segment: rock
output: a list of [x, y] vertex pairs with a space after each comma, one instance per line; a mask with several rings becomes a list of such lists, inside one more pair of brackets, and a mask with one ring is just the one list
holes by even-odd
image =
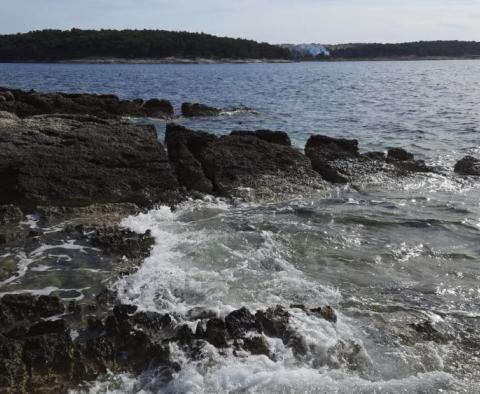
[[165, 140], [167, 147], [169, 159], [174, 165], [179, 184], [189, 190], [193, 190], [208, 194], [213, 193], [213, 187], [212, 183], [205, 175], [201, 164], [199, 160], [200, 154], [206, 147], [211, 142], [217, 138], [214, 135], [204, 132], [193, 131], [177, 124], [169, 123], [166, 128]]
[[5, 102], [11, 102], [15, 101], [15, 98], [12, 92], [8, 90], [5, 90], [1, 91], [0, 89], [0, 97], [2, 97], [3, 98]]
[[[23, 218], [23, 212], [17, 206], [13, 205], [0, 205], [0, 224], [5, 224], [16, 223], [20, 222]], [[1, 184], [1, 179], [0, 182]]]
[[201, 152], [212, 142], [218, 138], [213, 134], [201, 131], [194, 131], [180, 125], [173, 123], [168, 123], [166, 127], [165, 138], [165, 143], [167, 147], [168, 155], [170, 162], [176, 163], [179, 159], [179, 150], [183, 145], [190, 151], [195, 158], [200, 157]]
[[113, 310], [113, 314], [118, 318], [125, 318], [129, 316], [134, 314], [137, 311], [138, 307], [134, 305], [120, 304], [122, 305], [116, 305]]
[[393, 148], [388, 150], [387, 159], [389, 161], [405, 161], [412, 160], [414, 159], [414, 155], [406, 151], [405, 149], [401, 148]]
[[275, 198], [288, 193], [292, 194], [317, 189], [324, 188], [322, 181], [313, 170], [310, 161], [302, 154], [294, 148], [277, 144], [273, 144], [252, 136], [241, 136], [235, 135], [222, 137], [211, 142], [200, 154], [200, 162], [207, 178], [211, 180], [216, 194], [223, 196], [236, 196], [242, 189], [249, 188], [255, 191], [259, 197]]
[[128, 258], [145, 258], [150, 255], [151, 249], [155, 242], [149, 230], [143, 234], [139, 234], [126, 229], [121, 229], [117, 227], [104, 227], [96, 230], [94, 235], [91, 240], [92, 245], [101, 249], [108, 255], [124, 256]]
[[311, 161], [313, 169], [319, 173], [325, 180], [335, 183], [346, 183], [348, 180], [346, 176], [335, 166], [334, 162], [338, 160], [352, 159], [359, 157], [358, 144], [357, 140], [338, 139], [321, 135], [315, 135], [310, 137], [306, 144], [305, 151], [306, 155]]
[[53, 333], [59, 334], [65, 332], [67, 328], [65, 320], [61, 319], [56, 320], [48, 321], [42, 321], [37, 323], [30, 327], [30, 329], [28, 332], [28, 336], [38, 336], [48, 334], [55, 334]]
[[426, 341], [431, 341], [439, 343], [446, 343], [448, 340], [448, 338], [437, 330], [432, 324], [429, 320], [419, 323], [414, 323], [410, 324], [410, 327], [421, 336], [422, 339]]
[[467, 156], [462, 159], [456, 163], [454, 170], [457, 174], [463, 175], [480, 176], [480, 160], [471, 156]]
[[0, 127], [0, 179], [2, 183], [0, 190], [0, 204], [8, 204], [15, 203], [21, 207], [31, 208], [38, 205], [81, 206], [97, 203], [114, 203], [129, 202], [144, 206], [156, 203], [171, 203], [177, 199], [177, 183], [172, 173], [163, 147], [157, 140], [153, 127], [128, 124], [115, 121], [97, 121], [92, 119], [42, 116], [26, 119], [15, 125]]
[[235, 130], [231, 132], [231, 135], [249, 136], [254, 136], [268, 142], [287, 146], [291, 146], [291, 142], [290, 138], [287, 133], [279, 131], [261, 130], [254, 131], [240, 130]]
[[0, 104], [0, 111], [5, 111], [12, 112], [21, 117], [25, 117], [46, 114], [92, 115], [104, 118], [117, 118], [123, 116], [134, 116], [138, 117], [149, 116], [168, 118], [173, 115], [173, 107], [170, 102], [164, 100], [154, 99], [150, 100], [145, 103], [141, 100], [120, 100], [116, 95], [77, 94], [53, 93], [38, 93], [33, 91], [27, 92], [21, 90], [11, 89], [10, 91], [0, 88], [0, 97], [5, 98]]
[[78, 328], [78, 334], [72, 340], [70, 323], [63, 319], [53, 320], [41, 320], [53, 312], [54, 307], [59, 301], [52, 297], [35, 297], [34, 296], [4, 296], [0, 301], [0, 392], [30, 392], [33, 386], [38, 393], [57, 391], [62, 393], [74, 388], [83, 381], [94, 380], [109, 370], [115, 373], [125, 372], [136, 376], [148, 368], [160, 368], [167, 373], [176, 366], [170, 362], [168, 348], [163, 345], [163, 335], [164, 327], [153, 324], [144, 324], [147, 320], [151, 323], [155, 320], [151, 314], [137, 318], [136, 307], [129, 305], [119, 305], [114, 308], [114, 312], [102, 320], [98, 318], [88, 318], [86, 326]]
[[207, 321], [206, 328], [203, 339], [207, 340], [207, 341], [218, 348], [223, 348], [227, 347], [227, 332], [226, 325], [224, 321], [220, 319], [215, 318]]
[[260, 326], [257, 321], [255, 317], [249, 310], [244, 307], [238, 310], [234, 311], [227, 315], [225, 319], [226, 327], [230, 337], [235, 338], [239, 338], [244, 337], [247, 332], [252, 331], [260, 331]]
[[288, 341], [288, 336], [290, 320], [290, 314], [282, 307], [278, 305], [274, 308], [269, 308], [265, 311], [258, 311], [255, 315], [256, 320], [260, 325], [263, 332], [267, 335], [271, 337], [276, 337], [280, 338], [285, 341]]
[[17, 268], [17, 263], [14, 258], [10, 257], [12, 256], [8, 256], [6, 257], [0, 257], [0, 282], [7, 280], [9, 278], [13, 277], [17, 272], [18, 266]]
[[143, 108], [146, 114], [151, 117], [168, 118], [174, 116], [174, 110], [173, 106], [170, 102], [166, 100], [154, 99], [150, 99], [143, 104]]
[[26, 294], [13, 294], [3, 296], [0, 300], [0, 333], [5, 332], [11, 329], [12, 325], [20, 321], [27, 321], [34, 322], [41, 319], [63, 314], [65, 309], [64, 305], [58, 297], [50, 296], [44, 296], [36, 297]]
[[334, 310], [329, 306], [319, 308], [311, 309], [310, 312], [319, 315], [325, 319], [326, 320], [335, 323], [337, 322], [337, 316]]
[[398, 169], [405, 172], [433, 172], [433, 169], [427, 166], [423, 160], [415, 160], [414, 155], [402, 148], [392, 148], [394, 149], [389, 149], [386, 161], [391, 164], [392, 164]]
[[386, 160], [386, 156], [384, 152], [379, 152], [375, 151], [373, 152], [367, 152], [363, 154], [362, 153], [362, 157], [366, 158], [370, 160], [378, 161], [383, 162]]
[[[14, 125], [19, 122], [20, 122], [20, 118], [16, 115], [10, 112], [2, 111], [0, 111], [0, 127], [2, 127], [8, 125]], [[1, 106], [1, 101], [0, 103], [0, 108]]]
[[181, 112], [184, 117], [195, 117], [214, 116], [218, 116], [221, 112], [221, 110], [217, 108], [208, 106], [203, 104], [195, 103], [183, 103], [181, 107]]
[[264, 355], [272, 359], [272, 355], [268, 343], [263, 336], [254, 336], [252, 337], [248, 337], [243, 340], [243, 345], [244, 349], [248, 351], [253, 355]]

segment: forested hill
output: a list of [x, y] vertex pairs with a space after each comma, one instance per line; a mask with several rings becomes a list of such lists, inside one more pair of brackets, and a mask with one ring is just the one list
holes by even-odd
[[153, 59], [173, 57], [187, 59], [203, 58], [212, 59], [288, 59], [292, 57], [291, 52], [287, 49], [265, 43], [260, 43], [250, 40], [221, 37], [200, 33], [177, 32], [158, 30], [85, 30], [73, 29], [68, 31], [52, 30], [46, 30], [8, 35], [0, 35], [0, 61], [8, 62], [17, 61], [55, 61], [91, 58]]
[[330, 52], [330, 59], [381, 59], [412, 58], [467, 58], [480, 57], [480, 42], [468, 41], [421, 41], [395, 44], [350, 44], [338, 46], [332, 46], [328, 48]]

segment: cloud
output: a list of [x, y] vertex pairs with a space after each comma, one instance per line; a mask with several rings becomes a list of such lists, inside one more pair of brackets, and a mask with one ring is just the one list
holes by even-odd
[[277, 0], [43, 0], [2, 0], [2, 9], [0, 15], [0, 29], [4, 34], [46, 28], [148, 28], [199, 31], [215, 34], [249, 38], [277, 43], [284, 42], [320, 42], [327, 43], [350, 42], [392, 42], [439, 39], [457, 39], [474, 40], [480, 38], [480, 23], [470, 15], [480, 13], [480, 0]]

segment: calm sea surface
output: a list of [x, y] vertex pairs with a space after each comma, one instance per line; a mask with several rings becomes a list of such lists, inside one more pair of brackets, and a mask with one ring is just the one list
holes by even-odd
[[[174, 214], [164, 207], [126, 220], [124, 224], [137, 231], [151, 229], [158, 242], [138, 272], [113, 283], [123, 300], [145, 309], [184, 314], [195, 306], [214, 310], [221, 316], [242, 305], [254, 309], [302, 303], [311, 307], [332, 304], [340, 317], [336, 326], [294, 309], [292, 323], [305, 340], [309, 352], [300, 359], [280, 342], [269, 341], [276, 360], [251, 355], [239, 357], [207, 347], [203, 359], [191, 361], [178, 347], [170, 350], [183, 369], [168, 384], [149, 371], [139, 379], [121, 375], [98, 381], [90, 388], [91, 392], [225, 392], [400, 393], [479, 392], [480, 382], [480, 180], [457, 177], [451, 172], [455, 161], [467, 154], [480, 155], [480, 61], [429, 61], [421, 62], [367, 62], [229, 65], [68, 65], [0, 64], [0, 86], [47, 91], [113, 93], [125, 98], [167, 98], [178, 108], [185, 101], [196, 101], [227, 109], [219, 118], [185, 120], [179, 117], [176, 121], [193, 128], [224, 134], [234, 129], [273, 129], [287, 131], [300, 149], [311, 133], [359, 139], [361, 150], [384, 150], [389, 147], [401, 146], [442, 169], [442, 174], [421, 174], [399, 179], [361, 179], [355, 184], [312, 195], [301, 195], [286, 201], [233, 204], [212, 198], [183, 204]], [[76, 288], [81, 294], [95, 278], [88, 277], [68, 285], [58, 271], [68, 272], [69, 260], [47, 259], [53, 248], [23, 254], [29, 262], [24, 277], [0, 285], [0, 292], [33, 290], [38, 293]], [[435, 342], [413, 330], [411, 324], [429, 320], [443, 338]], [[58, 245], [55, 255], [70, 254], [72, 244]], [[162, 139], [164, 121], [144, 119], [155, 124]], [[48, 283], [55, 274], [55, 287]]]

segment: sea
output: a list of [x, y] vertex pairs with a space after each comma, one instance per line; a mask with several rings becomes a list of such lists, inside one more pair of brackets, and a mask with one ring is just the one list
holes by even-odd
[[[139, 377], [111, 374], [85, 387], [81, 392], [104, 393], [480, 393], [480, 180], [453, 174], [454, 162], [467, 155], [480, 156], [480, 60], [450, 60], [446, 61], [320, 62], [277, 64], [142, 65], [32, 64], [0, 64], [0, 86], [42, 91], [112, 93], [126, 99], [159, 97], [172, 101], [178, 114], [182, 102], [199, 102], [225, 109], [219, 117], [184, 119], [179, 115], [174, 121], [194, 129], [225, 135], [233, 130], [271, 129], [288, 132], [296, 149], [302, 150], [309, 136], [316, 134], [358, 139], [361, 151], [381, 151], [401, 146], [440, 170], [433, 174], [418, 174], [397, 178], [371, 176], [321, 191], [264, 201], [232, 201], [211, 196], [182, 203], [173, 211], [163, 206], [124, 220], [122, 225], [140, 233], [150, 229], [157, 242], [137, 272], [119, 279], [97, 261], [79, 264], [74, 262], [90, 251], [74, 243], [52, 244], [22, 252], [22, 276], [0, 283], [0, 293], [29, 291], [35, 294], [57, 294], [82, 300], [99, 278], [117, 291], [121, 300], [147, 310], [186, 316], [194, 307], [214, 311], [220, 318], [244, 305], [253, 311], [279, 305], [333, 306], [339, 319], [335, 324], [292, 308], [292, 325], [305, 340], [308, 352], [300, 358], [279, 340], [268, 338], [272, 359], [259, 355], [238, 355], [206, 346], [204, 358], [192, 360], [177, 346], [169, 349], [181, 368], [168, 382], [155, 371], [146, 371]], [[429, 321], [443, 340], [431, 340], [412, 329], [413, 325]], [[165, 121], [153, 118], [136, 121], [155, 124], [160, 142], [164, 139]], [[73, 268], [82, 275], [68, 274]]]

